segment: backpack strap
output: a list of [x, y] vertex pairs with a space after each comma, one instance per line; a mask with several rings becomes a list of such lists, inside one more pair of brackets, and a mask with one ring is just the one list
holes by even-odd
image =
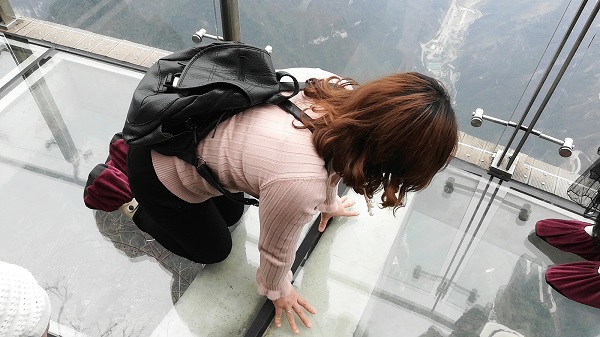
[[[282, 91], [286, 91], [295, 92], [300, 91], [304, 89], [306, 85], [306, 82], [279, 82], [281, 92]], [[282, 72], [278, 72], [278, 74], [286, 74], [288, 73]]]
[[[313, 119], [304, 112], [304, 111], [299, 108], [292, 102], [288, 100], [286, 100], [279, 103], [278, 106], [289, 113], [293, 115], [298, 121], [303, 122], [302, 119], [307, 120], [311, 120]], [[331, 158], [325, 158], [325, 166], [329, 174], [332, 169], [332, 163]], [[306, 127], [312, 132], [314, 131], [314, 127], [308, 126]]]
[[239, 197], [225, 189], [217, 179], [211, 169], [207, 166], [205, 161], [201, 157], [196, 156], [196, 160], [197, 162], [195, 166], [197, 171], [209, 184], [220, 192], [224, 195], [236, 202], [246, 205], [257, 206], [259, 205], [259, 201], [255, 198], [251, 198]]
[[[311, 120], [313, 119], [309, 116], [302, 110], [296, 105], [288, 99], [278, 103], [278, 106], [289, 113], [296, 119], [301, 122], [302, 122], [303, 118], [305, 120]], [[311, 132], [314, 131], [314, 128], [310, 127], [307, 127]]]
[[[197, 153], [197, 146], [199, 142], [195, 132], [194, 143], [192, 147], [192, 151], [185, 154], [181, 154], [180, 158], [194, 166], [199, 175], [203, 177], [210, 185], [224, 195], [234, 201], [245, 205], [258, 206], [259, 202], [256, 198], [251, 198], [239, 197], [225, 189], [216, 177], [211, 169], [207, 166], [205, 161]], [[307, 119], [311, 118], [307, 115], [291, 101], [286, 99], [278, 104], [282, 109], [293, 115], [295, 119], [302, 122], [302, 118]], [[309, 130], [314, 131], [310, 127]]]

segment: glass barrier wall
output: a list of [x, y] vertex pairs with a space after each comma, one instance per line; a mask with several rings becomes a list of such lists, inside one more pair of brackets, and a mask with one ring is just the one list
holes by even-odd
[[[485, 123], [479, 128], [469, 126], [472, 111], [480, 107], [489, 115], [506, 120], [520, 118], [521, 112], [566, 28], [578, 5], [565, 0], [542, 3], [533, 0], [505, 3], [481, 0], [431, 0], [414, 3], [406, 1], [303, 1], [296, 3], [268, 0], [264, 1], [243, 1], [239, 3], [242, 41], [259, 46], [272, 46], [274, 63], [278, 67], [319, 67], [337, 74], [365, 81], [397, 71], [417, 71], [429, 74], [443, 81], [453, 96], [462, 131], [496, 144], [506, 132], [502, 126]], [[221, 32], [218, 1], [172, 1], [166, 2], [133, 0], [91, 1], [48, 0], [44, 1], [14, 0], [10, 2], [18, 15], [40, 19], [171, 51], [192, 46], [191, 35], [202, 27], [213, 35]]]
[[193, 1], [185, 0], [163, 1], [148, 1], [140, 0], [128, 1], [122, 0], [90, 1], [52, 0], [41, 1], [18, 0], [10, 2], [16, 14], [23, 16], [61, 24], [70, 27], [81, 29], [95, 33], [162, 49], [174, 51], [192, 45], [191, 35], [201, 27], [214, 32], [215, 22], [215, 11], [213, 6], [214, 2], [209, 0]]
[[[553, 95], [535, 127], [536, 129], [560, 139], [567, 137], [572, 138], [575, 146], [571, 157], [562, 159], [557, 152], [560, 146], [533, 136], [527, 142], [528, 146], [523, 149], [528, 155], [576, 174], [580, 174], [588, 168], [598, 157], [598, 149], [600, 145], [600, 135], [597, 130], [597, 121], [600, 99], [600, 92], [598, 88], [600, 73], [597, 61], [600, 50], [600, 41], [596, 38], [600, 25], [600, 18], [596, 18], [567, 68]], [[564, 60], [568, 51], [565, 51], [560, 59]], [[559, 62], [555, 68], [563, 66]], [[548, 78], [554, 80], [555, 76]], [[584, 14], [589, 14], [587, 10]]]
[[528, 1], [505, 3], [491, 1], [460, 0], [415, 2], [401, 1], [330, 1], [326, 2], [304, 1], [296, 5], [278, 2], [258, 7], [246, 2], [240, 2], [243, 40], [258, 45], [272, 45], [273, 59], [277, 66], [293, 65], [321, 67], [332, 72], [364, 81], [397, 71], [417, 71], [429, 74], [443, 81], [452, 95], [462, 131], [487, 141], [497, 143], [503, 133], [512, 132], [496, 124], [486, 122], [479, 128], [470, 127], [471, 112], [480, 107], [489, 115], [506, 120], [521, 118], [517, 105], [526, 90], [532, 91], [549, 59], [544, 56], [553, 52], [551, 42], [562, 36], [578, 6], [567, 1], [555, 1], [551, 4]]

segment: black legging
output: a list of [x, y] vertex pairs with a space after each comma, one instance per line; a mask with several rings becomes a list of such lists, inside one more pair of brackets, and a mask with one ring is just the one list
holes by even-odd
[[131, 190], [139, 205], [133, 219], [134, 223], [142, 230], [150, 235], [168, 250], [178, 255], [198, 263], [214, 263], [222, 261], [229, 255], [232, 247], [231, 236], [228, 227], [234, 225], [241, 217], [244, 211], [244, 206], [224, 196], [214, 197], [202, 203], [189, 203], [175, 196], [159, 181], [152, 164], [150, 150], [130, 147], [128, 153], [128, 177]]

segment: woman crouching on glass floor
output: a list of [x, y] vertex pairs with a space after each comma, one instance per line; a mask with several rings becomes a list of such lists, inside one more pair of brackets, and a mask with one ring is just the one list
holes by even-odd
[[[458, 135], [457, 123], [448, 93], [440, 82], [421, 73], [396, 73], [359, 86], [354, 80], [335, 77], [308, 80], [304, 91], [290, 99], [311, 118], [299, 123], [292, 115], [273, 105], [262, 105], [251, 108], [222, 122], [211, 135], [199, 143], [198, 152], [225, 188], [232, 192], [248, 194], [259, 199], [260, 235], [259, 239], [260, 263], [256, 276], [259, 292], [272, 300], [276, 310], [275, 324], [280, 327], [285, 318], [294, 332], [299, 332], [295, 319], [296, 314], [305, 326], [311, 326], [306, 312], [315, 313], [315, 309], [297, 293], [291, 283], [292, 277], [291, 268], [302, 227], [318, 213], [322, 214], [319, 230], [324, 231], [330, 217], [354, 216], [359, 213], [349, 209], [355, 202], [337, 196], [337, 186], [340, 181], [369, 199], [381, 189], [381, 207], [399, 207], [408, 192], [421, 190], [428, 185], [436, 173], [447, 165], [457, 145]], [[117, 135], [111, 143], [109, 161], [90, 173], [84, 199], [87, 207], [109, 211], [119, 209], [133, 218], [134, 223], [173, 253], [199, 263], [216, 263], [226, 259], [233, 247], [228, 227], [238, 222], [245, 207], [222, 195], [199, 176], [194, 167], [175, 157], [165, 156], [147, 149], [129, 147]]]

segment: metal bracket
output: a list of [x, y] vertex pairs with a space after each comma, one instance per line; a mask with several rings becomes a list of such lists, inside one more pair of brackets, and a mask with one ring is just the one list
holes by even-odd
[[498, 150], [492, 155], [493, 159], [491, 165], [490, 165], [488, 173], [493, 176], [506, 181], [510, 181], [514, 172], [519, 159], [518, 155], [514, 161], [510, 168], [502, 167], [502, 166], [509, 162], [513, 154], [509, 152], [504, 158], [501, 163], [499, 162], [502, 157], [504, 150]]
[[[521, 125], [511, 121], [507, 121], [490, 116], [484, 114], [483, 109], [478, 108], [472, 113], [471, 124], [474, 127], [480, 127], [484, 120], [490, 121], [494, 123], [519, 129], [520, 130], [525, 131], [529, 130], [527, 126]], [[566, 138], [562, 140], [556, 138], [545, 134], [535, 129], [531, 129], [530, 133], [544, 139], [554, 143], [560, 145], [559, 152], [560, 157], [570, 157], [574, 149], [573, 138]]]

